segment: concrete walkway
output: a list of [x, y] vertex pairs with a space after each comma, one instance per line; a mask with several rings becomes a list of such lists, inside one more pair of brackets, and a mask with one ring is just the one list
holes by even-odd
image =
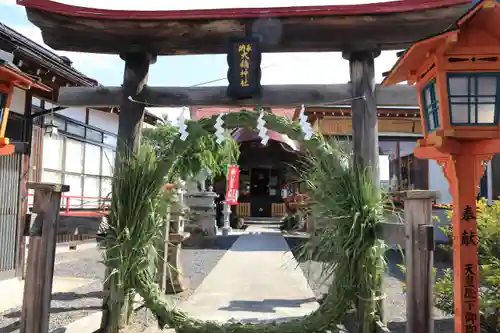
[[279, 320], [303, 316], [315, 310], [318, 306], [313, 294], [301, 269], [298, 265], [285, 240], [279, 231], [251, 225], [242, 236], [241, 235], [187, 302], [181, 302], [180, 307], [194, 317], [199, 319], [208, 320], [226, 321], [232, 318], [247, 322], [253, 322]]
[[[0, 313], [10, 309], [14, 309], [22, 306], [24, 290], [24, 280], [14, 279], [0, 282], [0, 294], [2, 295], [2, 299], [0, 303]], [[52, 290], [52, 294], [69, 292], [80, 287], [93, 282], [95, 280], [75, 277], [54, 276]]]

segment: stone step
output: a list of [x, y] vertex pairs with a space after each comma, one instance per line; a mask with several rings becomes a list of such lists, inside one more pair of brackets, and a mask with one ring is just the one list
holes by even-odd
[[244, 219], [244, 223], [247, 224], [280, 224], [281, 222], [281, 218], [273, 217], [262, 217], [264, 218], [258, 217], [245, 217]]

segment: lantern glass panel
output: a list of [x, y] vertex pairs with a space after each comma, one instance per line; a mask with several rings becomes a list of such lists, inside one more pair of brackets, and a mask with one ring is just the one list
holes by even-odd
[[478, 117], [477, 122], [483, 124], [495, 123], [495, 105], [494, 103], [492, 104], [480, 104], [476, 107], [478, 107]]
[[435, 85], [435, 81], [431, 81], [427, 86], [425, 86], [422, 92], [423, 109], [425, 122], [426, 122], [426, 132], [432, 132], [440, 126], [439, 117], [439, 101], [436, 92]]
[[469, 87], [468, 78], [464, 77], [454, 77], [449, 79], [449, 90], [450, 96], [467, 96], [469, 91]]
[[450, 116], [452, 125], [493, 125], [497, 123], [498, 97], [498, 80], [500, 74], [494, 73], [454, 73], [448, 75], [448, 88], [449, 96]]
[[469, 108], [467, 104], [454, 104], [453, 107], [452, 117], [451, 121], [454, 123], [467, 124], [469, 121]]

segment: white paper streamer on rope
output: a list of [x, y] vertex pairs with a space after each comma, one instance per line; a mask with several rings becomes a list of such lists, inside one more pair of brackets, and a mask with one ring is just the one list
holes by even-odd
[[266, 122], [263, 118], [264, 116], [264, 112], [261, 111], [257, 120], [257, 128], [259, 131], [258, 135], [261, 137], [261, 144], [266, 145], [267, 145], [268, 141], [269, 141], [269, 137], [267, 134], [268, 131], [266, 127], [265, 126]]
[[305, 106], [303, 105], [302, 104], [299, 116], [300, 125], [303, 133], [304, 133], [304, 138], [305, 140], [309, 140], [312, 138], [313, 134], [313, 130], [310, 124], [307, 120], [307, 116], [305, 114]]
[[215, 134], [217, 143], [220, 144], [226, 139], [225, 135], [225, 131], [223, 127], [224, 122], [222, 118], [223, 116], [223, 114], [219, 114], [214, 125], [214, 127], [216, 130]]
[[184, 142], [187, 138], [189, 134], [187, 131], [187, 126], [185, 122], [184, 111], [184, 109], [183, 109], [178, 119], [178, 124], [180, 135], [181, 133], [180, 139]]

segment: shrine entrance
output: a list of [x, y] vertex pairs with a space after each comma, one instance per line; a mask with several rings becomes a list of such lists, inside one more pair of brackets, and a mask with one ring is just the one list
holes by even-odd
[[[283, 194], [281, 190], [283, 186], [287, 183], [294, 173], [294, 169], [299, 162], [301, 154], [298, 142], [291, 140], [287, 137], [277, 133], [271, 132], [269, 142], [264, 146], [259, 140], [249, 136], [251, 140], [245, 141], [240, 140], [240, 157], [238, 163], [241, 169], [240, 176], [239, 200], [242, 207], [236, 210], [237, 215], [243, 217], [254, 217], [259, 218], [278, 217], [282, 217], [285, 211]], [[257, 135], [257, 132], [251, 132]]]
[[[257, 132], [243, 128], [239, 128], [232, 135], [239, 144], [240, 153], [238, 164], [240, 168], [239, 189], [239, 205], [232, 210], [232, 216], [258, 218], [279, 218], [285, 216], [285, 204], [282, 190], [283, 186], [296, 178], [296, 171], [302, 154], [299, 143], [284, 135], [272, 131], [268, 132], [270, 139], [266, 145], [262, 144]], [[214, 190], [220, 197], [218, 201], [222, 203], [226, 190], [226, 179], [221, 177], [214, 182]], [[222, 216], [222, 205], [218, 204], [218, 216]]]

